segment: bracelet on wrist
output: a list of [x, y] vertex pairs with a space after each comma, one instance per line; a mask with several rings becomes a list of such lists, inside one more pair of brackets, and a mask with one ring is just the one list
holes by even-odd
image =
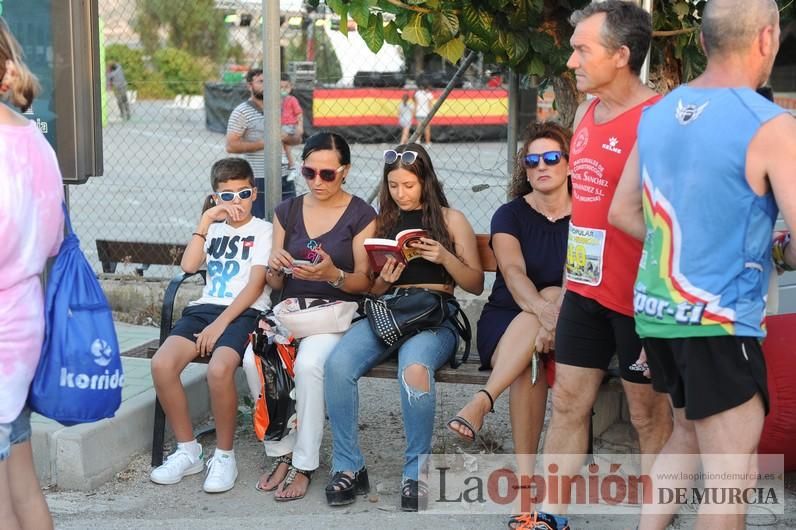
[[206, 235], [198, 232], [193, 232], [192, 235], [194, 236], [198, 236], [202, 238], [202, 239], [206, 241], [207, 239]]
[[338, 276], [336, 280], [331, 281], [327, 281], [327, 283], [331, 286], [335, 288], [339, 288], [343, 285], [345, 280], [346, 274], [342, 269], [338, 269]]

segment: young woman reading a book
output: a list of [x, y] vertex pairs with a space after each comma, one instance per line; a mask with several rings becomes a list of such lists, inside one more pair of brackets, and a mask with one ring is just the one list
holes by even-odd
[[448, 424], [448, 428], [467, 441], [473, 441], [482, 427], [485, 415], [493, 409], [494, 401], [509, 387], [509, 408], [515, 452], [518, 456], [518, 471], [531, 477], [543, 422], [548, 388], [553, 382], [553, 341], [562, 295], [562, 286], [571, 204], [569, 184], [568, 151], [571, 133], [555, 123], [547, 122], [532, 127], [518, 156], [511, 191], [512, 200], [498, 209], [491, 220], [491, 246], [497, 259], [498, 269], [492, 292], [477, 325], [477, 342], [483, 368], [492, 368], [488, 382]]
[[[290, 297], [356, 301], [370, 288], [371, 284], [363, 241], [374, 234], [376, 214], [372, 207], [360, 198], [345, 191], [342, 186], [350, 169], [351, 157], [349, 144], [337, 133], [319, 132], [307, 139], [301, 156], [303, 163], [300, 170], [308, 185], [309, 193], [280, 203], [275, 210], [272, 253], [269, 262], [268, 275], [276, 280], [273, 288], [283, 287], [282, 299]], [[262, 476], [255, 487], [261, 491], [275, 491], [276, 501], [289, 501], [304, 498], [313, 472], [318, 466], [324, 423], [324, 363], [343, 333], [324, 333], [301, 338], [294, 367], [298, 429], [277, 442], [265, 442], [266, 455], [276, 458], [273, 469]], [[244, 368], [251, 371], [254, 359], [244, 358]]]
[[[403, 264], [390, 257], [375, 279], [370, 293], [384, 297], [392, 296], [402, 288], [421, 287], [452, 295], [456, 285], [474, 294], [482, 293], [484, 276], [480, 266], [476, 240], [472, 227], [461, 212], [450, 208], [427, 152], [419, 144], [407, 144], [385, 152], [383, 178], [380, 191], [377, 231], [379, 237], [392, 239], [404, 229], [423, 228], [429, 235], [412, 244], [422, 257]], [[329, 505], [340, 505], [354, 502], [356, 494], [367, 493], [369, 485], [363, 456], [358, 444], [358, 379], [388, 356], [388, 346], [377, 337], [366, 318], [353, 324], [337, 345], [327, 361], [325, 372], [325, 395], [333, 436], [333, 476], [325, 491]], [[449, 360], [457, 345], [457, 330], [447, 321], [441, 328], [421, 331], [404, 342], [398, 350], [400, 396], [407, 443], [404, 460], [402, 488], [402, 509], [417, 510], [418, 501], [427, 493], [426, 485], [418, 482], [421, 455], [430, 453], [435, 409], [434, 372]]]

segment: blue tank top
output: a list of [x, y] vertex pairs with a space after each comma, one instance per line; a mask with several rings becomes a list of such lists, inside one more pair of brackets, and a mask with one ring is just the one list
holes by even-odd
[[642, 180], [643, 208], [647, 231], [634, 292], [634, 310], [639, 336], [665, 338], [730, 335], [762, 337], [766, 295], [771, 267], [771, 237], [778, 210], [771, 191], [760, 197], [750, 189], [746, 179], [746, 158], [749, 145], [761, 125], [785, 111], [749, 89], [697, 88], [682, 86], [645, 111], [639, 124], [638, 147]]

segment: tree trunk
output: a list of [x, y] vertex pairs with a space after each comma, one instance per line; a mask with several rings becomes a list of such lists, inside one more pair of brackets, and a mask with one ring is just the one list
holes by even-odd
[[655, 91], [661, 94], [666, 94], [681, 84], [681, 63], [676, 57], [674, 51], [674, 46], [669, 42], [663, 43], [662, 57], [663, 63], [658, 65], [650, 71], [650, 84]]
[[567, 128], [571, 128], [573, 123], [576, 111], [580, 102], [584, 98], [577, 91], [574, 78], [570, 71], [563, 74], [552, 78], [552, 82], [555, 98], [555, 106], [559, 116], [559, 122]]

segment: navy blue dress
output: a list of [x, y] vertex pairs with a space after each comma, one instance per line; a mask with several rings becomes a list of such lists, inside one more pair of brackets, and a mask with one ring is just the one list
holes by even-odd
[[[523, 197], [519, 197], [500, 207], [492, 217], [490, 234], [504, 233], [511, 235], [519, 241], [525, 264], [527, 274], [538, 291], [550, 286], [561, 286], [566, 255], [569, 215], [552, 223], [543, 215], [532, 208]], [[515, 302], [499, 269], [492, 291], [477, 324], [477, 345], [481, 361], [481, 369], [491, 369], [491, 358], [498, 343], [510, 323], [522, 310]]]

